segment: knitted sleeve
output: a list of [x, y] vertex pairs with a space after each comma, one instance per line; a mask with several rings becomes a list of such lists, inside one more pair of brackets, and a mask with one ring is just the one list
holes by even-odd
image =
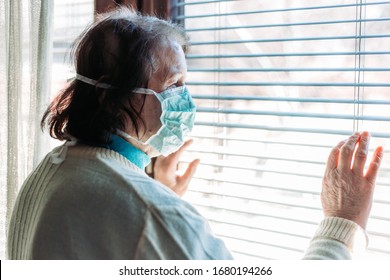
[[348, 260], [352, 258], [352, 254], [365, 249], [368, 243], [368, 239], [364, 230], [357, 224], [349, 220], [337, 217], [328, 217], [321, 222], [303, 258], [306, 260]]

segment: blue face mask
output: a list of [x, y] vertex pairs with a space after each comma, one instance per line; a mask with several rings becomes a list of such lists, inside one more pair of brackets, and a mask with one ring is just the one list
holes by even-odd
[[160, 101], [162, 112], [160, 119], [162, 125], [156, 134], [152, 135], [147, 141], [143, 142], [121, 131], [118, 133], [124, 136], [133, 139], [144, 145], [150, 145], [162, 155], [166, 156], [178, 150], [184, 143], [186, 135], [191, 132], [195, 121], [196, 107], [192, 99], [186, 86], [180, 86], [182, 87], [171, 88], [159, 93], [154, 92], [153, 90], [142, 88], [136, 89], [132, 92], [140, 94], [148, 94], [153, 95]]

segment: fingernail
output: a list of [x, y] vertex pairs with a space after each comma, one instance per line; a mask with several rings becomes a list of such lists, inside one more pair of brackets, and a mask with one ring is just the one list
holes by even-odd
[[366, 131], [363, 131], [361, 135], [362, 136], [366, 137], [370, 137], [370, 133]]

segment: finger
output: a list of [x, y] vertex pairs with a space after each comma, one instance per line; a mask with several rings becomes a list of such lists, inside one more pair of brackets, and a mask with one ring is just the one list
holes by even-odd
[[363, 174], [364, 167], [367, 159], [368, 149], [370, 138], [370, 134], [366, 131], [361, 134], [361, 135], [359, 139], [358, 146], [355, 152], [354, 156], [354, 160], [352, 168], [355, 174]]
[[346, 140], [342, 140], [344, 141], [339, 142], [338, 145], [333, 148], [329, 155], [327, 163], [326, 168], [327, 171], [336, 169], [338, 165], [339, 156], [340, 152], [340, 148], [345, 144]]
[[197, 159], [193, 161], [192, 161], [187, 168], [187, 169], [183, 175], [178, 178], [180, 182], [181, 185], [188, 185], [190, 182], [192, 178], [195, 173], [198, 166], [201, 160]]
[[171, 154], [172, 156], [173, 157], [177, 159], [178, 160], [182, 155], [185, 150], [193, 143], [193, 139], [190, 139], [186, 141], [185, 142], [175, 153]]
[[338, 167], [342, 169], [346, 169], [350, 170], [351, 168], [351, 164], [355, 148], [358, 142], [360, 135], [357, 131], [356, 133], [349, 137], [348, 139], [343, 146], [342, 146], [340, 150], [339, 163]]
[[383, 147], [379, 146], [380, 147], [377, 147], [373, 155], [372, 159], [368, 168], [365, 176], [367, 181], [373, 184], [375, 183], [376, 179], [380, 166], [381, 162], [383, 158]]

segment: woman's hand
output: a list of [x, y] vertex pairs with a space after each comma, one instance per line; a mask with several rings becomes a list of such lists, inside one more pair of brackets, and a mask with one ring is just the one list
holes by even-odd
[[365, 230], [367, 222], [371, 209], [375, 183], [377, 175], [383, 155], [383, 147], [377, 147], [365, 174], [364, 168], [367, 158], [370, 136], [368, 132], [363, 132], [362, 134], [356, 133], [346, 140], [339, 143], [331, 152], [328, 159], [324, 176], [321, 197], [323, 210], [326, 217], [339, 217], [351, 220], [358, 224]]
[[177, 171], [180, 158], [183, 152], [192, 144], [193, 140], [192, 139], [185, 142], [183, 146], [177, 151], [173, 153], [166, 157], [160, 155], [156, 160], [154, 167], [154, 178], [171, 189], [180, 196], [183, 196], [186, 191], [191, 180], [195, 172], [200, 161], [197, 159], [191, 162], [188, 166], [185, 172], [181, 175], [177, 174]]

